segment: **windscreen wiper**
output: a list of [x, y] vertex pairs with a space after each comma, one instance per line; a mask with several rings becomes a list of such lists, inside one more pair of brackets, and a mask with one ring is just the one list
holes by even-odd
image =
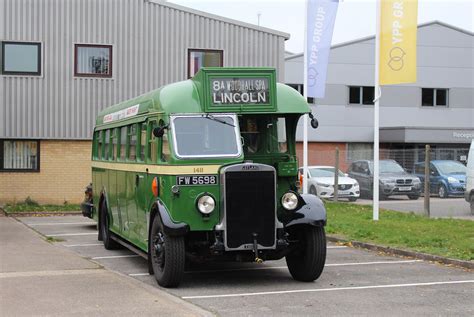
[[224, 124], [234, 127], [236, 126], [223, 120], [219, 119], [214, 116], [210, 114], [206, 114], [204, 117], [211, 120]]

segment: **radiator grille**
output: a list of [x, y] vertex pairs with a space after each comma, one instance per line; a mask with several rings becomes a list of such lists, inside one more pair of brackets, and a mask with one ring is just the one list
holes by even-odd
[[275, 178], [274, 171], [230, 171], [225, 173], [225, 200], [226, 226], [227, 234], [226, 243], [228, 248], [238, 248], [244, 245], [253, 243], [253, 234], [256, 233], [258, 244], [264, 247], [272, 247], [275, 242]]

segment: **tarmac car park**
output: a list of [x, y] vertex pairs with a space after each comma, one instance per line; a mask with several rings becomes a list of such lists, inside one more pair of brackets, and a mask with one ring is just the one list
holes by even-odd
[[[205, 266], [197, 264], [186, 267], [182, 285], [178, 288], [163, 290], [221, 316], [247, 316], [258, 315], [262, 316], [367, 315], [442, 315], [473, 316], [472, 295], [474, 291], [474, 280], [472, 271], [454, 267], [450, 267], [411, 258], [390, 256], [328, 242], [327, 257], [324, 273], [316, 282], [300, 283], [291, 278], [284, 260], [261, 263], [215, 263]], [[103, 265], [107, 269], [157, 287], [154, 277], [149, 275], [147, 261], [126, 249], [105, 250], [101, 242], [97, 240], [96, 223], [90, 219], [76, 216], [64, 217], [24, 217], [19, 220], [47, 237], [60, 239], [64, 241], [55, 243], [58, 248], [65, 248], [85, 258]]]

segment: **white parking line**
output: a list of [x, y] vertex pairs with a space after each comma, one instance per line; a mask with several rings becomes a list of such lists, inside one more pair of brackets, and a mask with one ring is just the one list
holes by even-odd
[[340, 249], [347, 248], [347, 246], [327, 246], [327, 249]]
[[148, 276], [151, 274], [147, 273], [132, 273], [127, 275], [131, 276]]
[[47, 237], [53, 237], [70, 236], [75, 236], [92, 235], [97, 235], [97, 232], [93, 232], [89, 233], [72, 233], [56, 234], [51, 234], [45, 236]]
[[94, 225], [97, 223], [93, 222], [72, 222], [70, 223], [25, 223], [29, 226], [42, 226], [59, 225], [79, 225], [83, 224], [90, 225]]
[[103, 246], [103, 243], [93, 243], [89, 244], [78, 244], [64, 245], [62, 246], [70, 248], [71, 247], [80, 247], [97, 246]]
[[370, 289], [393, 288], [409, 287], [426, 286], [444, 285], [451, 284], [457, 284], [474, 283], [474, 280], [463, 280], [459, 281], [446, 281], [436, 282], [420, 283], [400, 284], [378, 285], [364, 286], [348, 287], [334, 288], [312, 289], [293, 290], [283, 291], [260, 292], [250, 293], [222, 294], [212, 295], [186, 296], [181, 297], [184, 299], [203, 299], [214, 298], [237, 297], [255, 296], [266, 295], [274, 295], [296, 293], [322, 292], [331, 291], [359, 290]]
[[111, 259], [120, 258], [124, 258], [139, 257], [139, 255], [120, 255], [118, 256], [109, 256], [95, 257], [91, 258], [94, 260], [101, 259]]
[[[263, 267], [241, 268], [227, 269], [209, 270], [189, 271], [185, 271], [184, 274], [205, 273], [211, 273], [228, 272], [241, 271], [264, 270], [276, 270], [287, 269], [287, 266], [275, 266], [271, 267]], [[341, 263], [325, 264], [325, 267], [348, 266], [367, 265], [392, 264], [405, 264], [410, 263], [423, 262], [423, 260], [403, 260], [401, 261], [387, 261], [365, 262]], [[132, 276], [143, 276], [150, 275], [147, 273], [136, 273], [128, 275]]]

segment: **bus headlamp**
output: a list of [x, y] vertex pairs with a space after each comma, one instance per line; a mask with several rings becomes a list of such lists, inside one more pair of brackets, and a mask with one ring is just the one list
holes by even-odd
[[211, 213], [215, 208], [215, 199], [208, 195], [202, 195], [198, 200], [197, 204], [197, 208], [202, 214], [207, 215]]
[[282, 196], [281, 201], [282, 206], [287, 210], [291, 211], [296, 209], [298, 205], [298, 198], [296, 194], [292, 192], [287, 192]]

